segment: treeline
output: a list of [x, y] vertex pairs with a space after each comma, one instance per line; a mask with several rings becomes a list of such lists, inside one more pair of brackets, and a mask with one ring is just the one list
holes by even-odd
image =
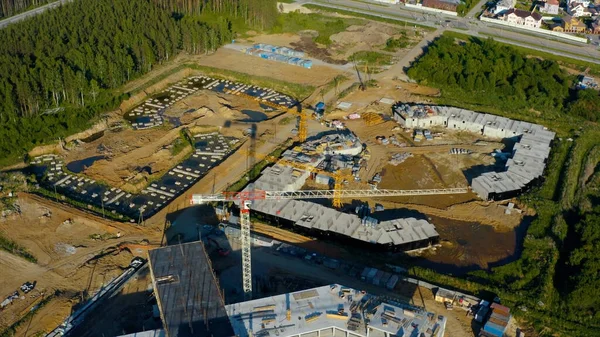
[[575, 96], [577, 98], [569, 103], [567, 107], [567, 112], [571, 115], [583, 118], [591, 121], [596, 122], [600, 121], [600, 96], [597, 90], [593, 89], [586, 89], [584, 90], [578, 90]]
[[41, 6], [56, 0], [0, 0], [0, 18], [9, 17], [20, 13], [28, 9]]
[[595, 90], [573, 90], [574, 78], [561, 69], [556, 62], [529, 57], [518, 50], [489, 40], [483, 41], [474, 39], [469, 42], [458, 42], [444, 35], [430, 47], [427, 53], [415, 62], [407, 74], [421, 83], [442, 89], [442, 101], [447, 100], [495, 111], [511, 116], [522, 116], [528, 119], [540, 118], [555, 125], [563, 140], [556, 139], [547, 165], [544, 184], [519, 197], [520, 202], [535, 210], [536, 215], [528, 226], [518, 260], [486, 271], [472, 272], [465, 278], [499, 294], [504, 303], [514, 308], [515, 316], [520, 316], [538, 331], [548, 330], [546, 334], [572, 336], [600, 336], [600, 297], [597, 293], [600, 286], [600, 185], [600, 133], [596, 125], [583, 120], [600, 121], [600, 97]]
[[541, 113], [564, 113], [595, 122], [600, 120], [600, 95], [596, 89], [574, 90], [575, 76], [569, 74], [554, 61], [530, 57], [516, 49], [489, 39], [481, 40], [473, 37], [470, 42], [457, 44], [452, 36], [443, 35], [430, 46], [427, 53], [414, 62], [408, 72], [408, 76], [424, 84], [441, 88], [446, 97], [452, 97], [459, 101], [496, 107], [501, 110], [515, 112], [533, 109]]
[[527, 57], [511, 47], [497, 43], [491, 39], [479, 40], [458, 45], [453, 38], [444, 35], [428, 48], [428, 52], [414, 63], [407, 73], [410, 77], [424, 84], [431, 85], [447, 91], [467, 96], [483, 104], [512, 109], [535, 109], [542, 112], [549, 109], [562, 108], [569, 95], [569, 91], [573, 78], [560, 68], [556, 62]]
[[97, 113], [115, 106], [121, 99], [114, 90], [131, 79], [150, 71], [155, 65], [165, 62], [181, 50], [197, 53], [213, 50], [232, 39], [234, 34], [228, 15], [216, 15], [214, 19], [206, 22], [192, 15], [176, 15], [148, 0], [113, 1], [109, 0], [78, 0], [37, 16], [33, 19], [11, 25], [0, 31], [0, 126], [3, 136], [0, 140], [0, 165], [9, 163], [32, 147], [70, 134], [86, 127]]
[[217, 14], [242, 19], [247, 26], [262, 29], [266, 29], [272, 26], [276, 22], [278, 11], [276, 4], [276, 0], [152, 0], [163, 8], [172, 12], [189, 15]]
[[[600, 296], [598, 296], [598, 289], [600, 289], [600, 256], [597, 251], [600, 247], [600, 207], [597, 207], [595, 211], [590, 212], [583, 215], [583, 219], [575, 225], [575, 229], [573, 235], [576, 242], [575, 247], [570, 253], [568, 260], [566, 263], [570, 272], [570, 276], [565, 283], [569, 286], [565, 289], [568, 295], [567, 300], [568, 308], [568, 312], [573, 319], [580, 319], [586, 323], [594, 326], [600, 328]], [[595, 196], [597, 205], [600, 202], [600, 192]]]

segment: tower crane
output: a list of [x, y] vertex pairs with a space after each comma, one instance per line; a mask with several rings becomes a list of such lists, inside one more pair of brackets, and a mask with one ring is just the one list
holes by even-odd
[[307, 122], [308, 124], [306, 113], [302, 110], [301, 103], [298, 103], [296, 106], [288, 109], [288, 112], [299, 115], [298, 130], [298, 138], [299, 142], [305, 142], [307, 138], [308, 129]]
[[242, 269], [243, 291], [246, 299], [251, 299], [252, 293], [251, 263], [250, 208], [254, 200], [270, 200], [309, 199], [362, 198], [430, 195], [459, 194], [468, 192], [468, 188], [449, 188], [447, 189], [394, 190], [342, 190], [338, 189], [330, 190], [277, 191], [253, 190], [255, 189], [238, 192], [225, 192], [214, 194], [200, 195], [202, 194], [193, 194], [190, 201], [191, 205], [213, 202], [234, 202], [238, 204], [240, 209], [240, 221], [242, 252]]
[[341, 194], [340, 192], [343, 188], [343, 179], [351, 179], [354, 177], [352, 175], [342, 172], [342, 170], [337, 170], [333, 172], [326, 171], [310, 165], [297, 162], [285, 159], [281, 159], [277, 163], [283, 166], [288, 166], [293, 167], [313, 173], [322, 174], [327, 176], [333, 179], [334, 183], [334, 194], [332, 198], [332, 206], [335, 208], [342, 208], [341, 198]]

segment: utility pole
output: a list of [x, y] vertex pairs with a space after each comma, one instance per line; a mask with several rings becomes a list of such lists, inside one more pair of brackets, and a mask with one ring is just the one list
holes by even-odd
[[104, 201], [102, 197], [100, 198], [101, 202], [102, 212], [103, 218], [105, 218]]

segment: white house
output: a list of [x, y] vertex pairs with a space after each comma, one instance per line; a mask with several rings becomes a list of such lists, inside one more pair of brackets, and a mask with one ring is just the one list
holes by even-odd
[[572, 16], [573, 17], [591, 17], [592, 13], [589, 8], [585, 3], [579, 2], [572, 2], [568, 4], [567, 9], [568, 14]]
[[590, 0], [568, 0], [567, 3], [567, 7], [573, 3], [579, 3], [583, 5], [585, 7], [589, 7], [591, 2]]
[[514, 25], [519, 25], [534, 28], [541, 28], [542, 17], [539, 13], [522, 10], [513, 8], [507, 11], [501, 15], [500, 19]]
[[509, 10], [510, 9], [514, 8], [515, 4], [516, 4], [516, 0], [499, 0], [496, 4], [496, 6], [494, 10], [494, 14], [498, 15]]
[[540, 11], [549, 14], [554, 14], [554, 15], [558, 14], [559, 10], [559, 1], [557, 0], [547, 0], [544, 5], [544, 6], [540, 8]]
[[374, 0], [372, 1], [378, 2], [390, 4], [399, 4], [399, 0]]

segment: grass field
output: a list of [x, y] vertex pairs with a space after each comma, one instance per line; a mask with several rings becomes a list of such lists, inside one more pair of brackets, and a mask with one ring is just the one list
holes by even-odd
[[332, 42], [330, 36], [341, 32], [351, 25], [359, 25], [364, 23], [364, 21], [360, 19], [342, 19], [316, 13], [307, 14], [303, 14], [295, 12], [282, 14], [278, 17], [277, 22], [274, 27], [270, 30], [270, 33], [297, 33], [303, 31], [310, 30], [318, 32], [318, 36], [315, 38], [315, 42], [325, 45], [330, 45]]
[[[400, 19], [393, 19], [380, 17], [378, 16], [361, 13], [353, 10], [353, 7], [347, 7], [347, 10], [339, 9], [335, 9], [324, 6], [312, 4], [307, 4], [303, 7], [313, 10], [324, 12], [337, 13], [343, 15], [351, 16], [376, 21], [397, 25], [407, 25], [411, 27], [418, 27], [424, 30], [429, 31], [434, 31], [435, 29], [431, 27], [408, 22]], [[356, 10], [362, 10], [357, 8]]]

